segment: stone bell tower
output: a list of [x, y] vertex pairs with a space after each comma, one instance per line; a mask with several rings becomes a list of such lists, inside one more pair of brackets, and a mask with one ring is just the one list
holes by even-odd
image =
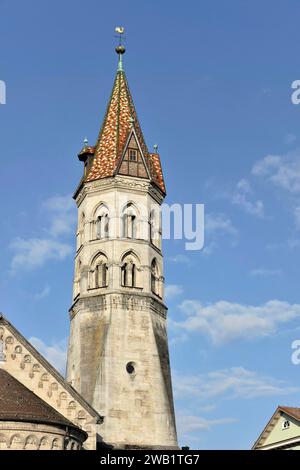
[[116, 49], [119, 59], [117, 72], [101, 131], [94, 148], [86, 142], [78, 157], [84, 163], [84, 174], [74, 196], [78, 209], [77, 247], [75, 265], [73, 304], [70, 310], [70, 332], [67, 369], [67, 381], [105, 418], [101, 433], [105, 442], [117, 448], [177, 448], [177, 442], [166, 326], [167, 309], [164, 303], [164, 284], [161, 233], [160, 206], [165, 196], [165, 187], [159, 155], [148, 151], [140, 126], [123, 68], [122, 58], [125, 48], [120, 44]]

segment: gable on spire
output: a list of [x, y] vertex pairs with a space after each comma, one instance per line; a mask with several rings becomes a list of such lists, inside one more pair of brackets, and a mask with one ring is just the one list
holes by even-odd
[[143, 178], [151, 178], [147, 167], [143, 153], [140, 146], [134, 129], [132, 129], [127, 140], [127, 143], [124, 150], [123, 155], [116, 170], [116, 174], [118, 174]]

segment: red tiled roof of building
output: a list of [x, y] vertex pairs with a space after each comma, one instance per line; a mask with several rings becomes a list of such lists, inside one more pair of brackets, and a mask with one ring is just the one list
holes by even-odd
[[162, 169], [159, 154], [155, 153], [153, 153], [149, 154], [149, 155], [152, 161], [152, 163], [154, 170], [154, 178], [153, 178], [156, 183], [165, 194], [165, 186]]
[[165, 188], [159, 156], [158, 154], [149, 154], [143, 135], [138, 119], [125, 74], [123, 70], [117, 72], [112, 92], [102, 127], [97, 140], [94, 150], [94, 159], [90, 169], [85, 179], [86, 183], [87, 182], [115, 175], [121, 159], [131, 130], [134, 128], [152, 180], [165, 194]]
[[79, 155], [88, 153], [90, 154], [94, 154], [95, 150], [96, 149], [92, 146], [84, 146], [80, 152]]

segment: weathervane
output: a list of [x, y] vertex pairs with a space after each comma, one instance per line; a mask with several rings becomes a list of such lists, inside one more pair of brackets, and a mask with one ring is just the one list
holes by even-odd
[[117, 32], [117, 36], [115, 36], [119, 39], [119, 43], [117, 47], [115, 48], [116, 52], [119, 56], [118, 71], [123, 71], [122, 59], [122, 55], [124, 54], [126, 49], [122, 42], [124, 39], [124, 31], [125, 33], [124, 27], [118, 26], [115, 29], [116, 34]]

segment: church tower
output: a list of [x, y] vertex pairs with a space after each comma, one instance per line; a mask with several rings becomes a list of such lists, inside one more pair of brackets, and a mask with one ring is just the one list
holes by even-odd
[[164, 287], [160, 208], [166, 194], [159, 154], [148, 151], [138, 119], [123, 68], [122, 56], [126, 48], [121, 44], [116, 48], [119, 58], [117, 73], [99, 137], [94, 148], [86, 142], [78, 157], [84, 163], [84, 174], [74, 196], [78, 209], [77, 248], [75, 262], [73, 304], [70, 310], [70, 334], [68, 352], [67, 379], [73, 386], [105, 419], [100, 431], [105, 442], [117, 448], [177, 448], [177, 441], [166, 326], [167, 309], [164, 303]]

